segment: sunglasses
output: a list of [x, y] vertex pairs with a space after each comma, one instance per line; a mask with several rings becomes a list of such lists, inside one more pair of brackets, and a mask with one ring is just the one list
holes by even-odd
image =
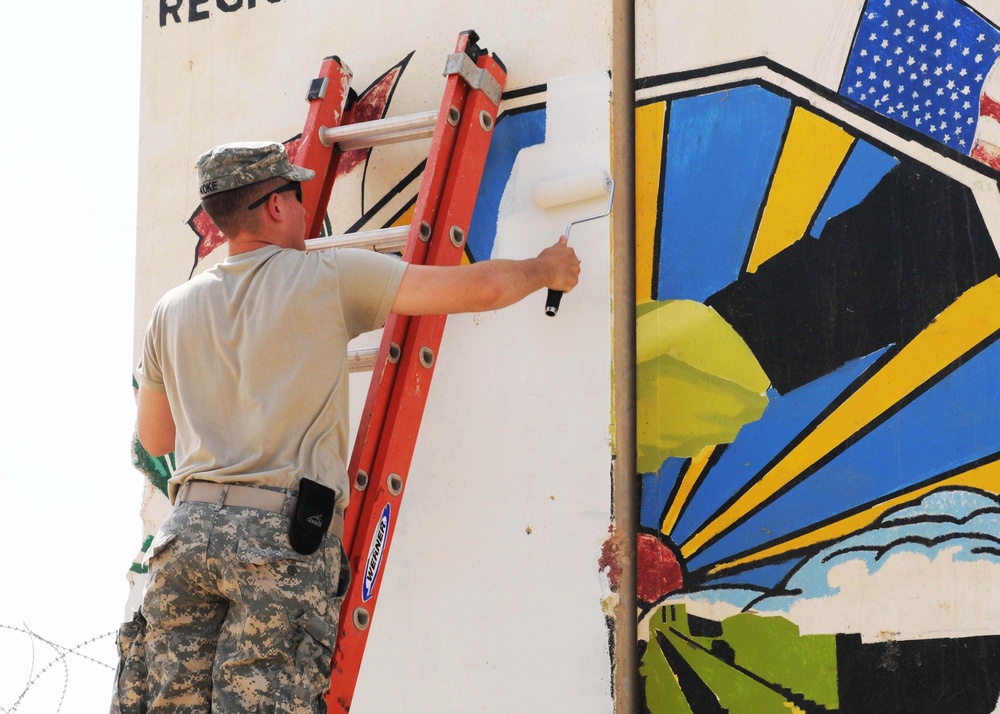
[[297, 182], [290, 182], [271, 191], [266, 194], [249, 205], [247, 210], [253, 210], [262, 205], [268, 200], [271, 195], [278, 194], [289, 191], [294, 191], [297, 199], [301, 204], [302, 200], [302, 192], [301, 183]]

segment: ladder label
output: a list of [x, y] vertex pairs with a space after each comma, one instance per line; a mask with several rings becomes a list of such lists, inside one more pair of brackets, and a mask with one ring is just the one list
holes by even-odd
[[391, 511], [391, 505], [387, 502], [382, 511], [381, 516], [371, 542], [366, 563], [365, 575], [362, 587], [362, 599], [366, 602], [371, 599], [380, 569], [390, 521]]

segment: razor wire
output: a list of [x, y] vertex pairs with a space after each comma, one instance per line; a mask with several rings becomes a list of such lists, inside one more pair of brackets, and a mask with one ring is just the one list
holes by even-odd
[[[61, 665], [63, 673], [62, 688], [56, 713], [60, 712], [68, 690], [69, 680], [69, 656], [84, 660], [103, 668], [114, 671], [115, 667], [79, 651], [83, 648], [97, 641], [116, 635], [117, 629], [87, 639], [71, 647], [61, 645], [42, 636], [25, 625], [19, 627], [0, 623], [0, 631], [7, 631], [27, 635], [31, 645], [31, 658], [27, 682], [9, 708], [0, 705], [0, 714], [14, 714], [32, 688], [39, 683], [42, 677], [57, 665]], [[44, 643], [55, 652], [55, 657], [35, 672], [36, 654], [35, 650], [36, 642]]]

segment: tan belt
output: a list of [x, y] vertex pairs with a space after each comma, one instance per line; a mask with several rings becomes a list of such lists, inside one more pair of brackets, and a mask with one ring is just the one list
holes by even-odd
[[[176, 499], [177, 504], [185, 502], [215, 503], [220, 507], [228, 506], [254, 508], [291, 517], [294, 512], [297, 499], [297, 491], [279, 491], [235, 484], [223, 484], [204, 481], [193, 480], [185, 483], [181, 488]], [[338, 508], [334, 514], [327, 533], [342, 539], [344, 530], [344, 512]]]

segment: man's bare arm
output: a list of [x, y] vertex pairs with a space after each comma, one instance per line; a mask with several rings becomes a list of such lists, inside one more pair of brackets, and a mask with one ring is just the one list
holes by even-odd
[[550, 288], [564, 292], [570, 291], [577, 283], [580, 270], [580, 262], [572, 248], [568, 247], [564, 237], [535, 257], [525, 260], [488, 260], [465, 266], [450, 267], [411, 265], [407, 267], [392, 308], [393, 312], [407, 315], [448, 314], [494, 310], [508, 306], [543, 288]]
[[139, 440], [145, 450], [152, 456], [156, 457], [165, 455], [173, 451], [175, 447], [175, 425], [168, 399], [165, 393], [152, 391], [140, 386], [138, 396], [137, 419], [137, 428]]

